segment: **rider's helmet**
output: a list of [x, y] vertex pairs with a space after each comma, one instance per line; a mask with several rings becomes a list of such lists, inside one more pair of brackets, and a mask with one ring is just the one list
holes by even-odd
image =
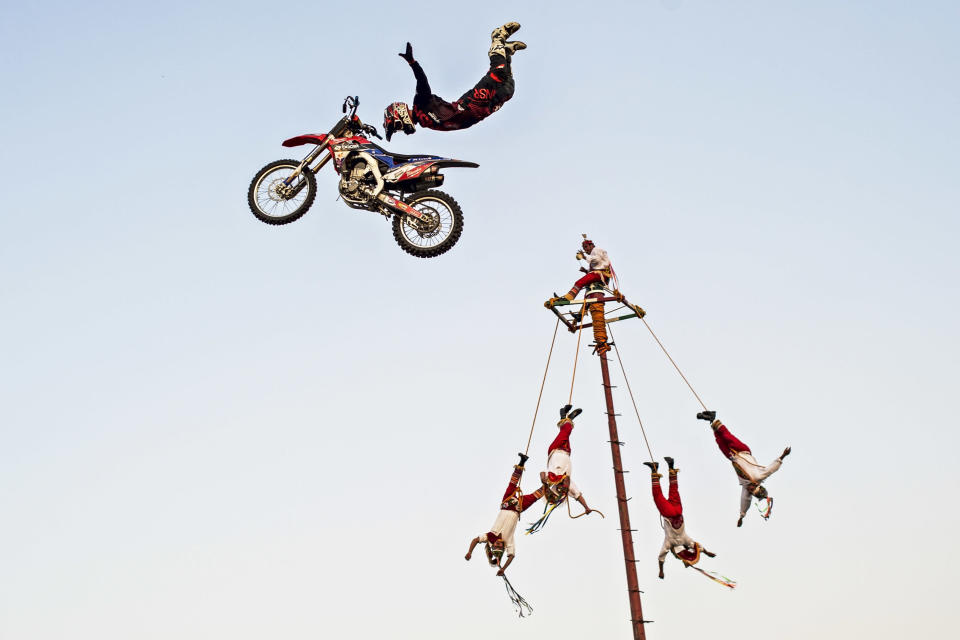
[[394, 102], [387, 107], [384, 112], [384, 120], [383, 124], [387, 141], [390, 141], [393, 133], [402, 130], [407, 135], [415, 133], [415, 125], [411, 116], [410, 109], [406, 103], [400, 102]]

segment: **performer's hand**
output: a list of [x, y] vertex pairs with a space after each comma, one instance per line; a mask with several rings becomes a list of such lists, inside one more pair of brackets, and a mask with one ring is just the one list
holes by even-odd
[[408, 41], [406, 44], [406, 49], [404, 53], [397, 54], [404, 59], [408, 64], [412, 64], [414, 61], [413, 53], [411, 44]]
[[585, 514], [589, 514], [593, 512], [593, 511], [591, 508], [587, 507], [585, 507]]
[[743, 516], [740, 516], [737, 522], [737, 527], [741, 527], [743, 523]]
[[505, 575], [505, 571], [502, 567], [501, 569], [499, 569], [496, 575], [499, 576], [503, 576]]
[[584, 260], [585, 258], [585, 256], [582, 251], [578, 251], [575, 256], [577, 260]]
[[472, 554], [471, 552], [467, 552], [469, 553], [465, 554], [465, 560], [469, 561], [470, 559], [471, 561]]
[[584, 273], [588, 273], [588, 270], [586, 268], [582, 267], [580, 267], [579, 270]]

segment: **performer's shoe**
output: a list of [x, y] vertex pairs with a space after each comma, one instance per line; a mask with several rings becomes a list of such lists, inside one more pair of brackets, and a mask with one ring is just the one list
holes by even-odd
[[529, 458], [529, 456], [523, 453], [518, 453], [520, 459], [520, 463], [519, 466], [523, 467]]
[[716, 411], [705, 410], [707, 411], [700, 412], [696, 415], [697, 419], [705, 420], [712, 423], [716, 418]]
[[566, 418], [569, 411], [574, 407], [570, 404], [566, 404], [560, 408], [560, 418], [562, 419]]
[[582, 408], [576, 408], [569, 412], [569, 414], [565, 417], [569, 420], [572, 421], [576, 419], [582, 412]]
[[509, 22], [494, 29], [491, 35], [491, 40], [494, 41], [499, 40], [506, 41], [510, 36], [521, 28], [520, 24], [516, 22]]
[[644, 462], [643, 464], [651, 469], [652, 474], [657, 474], [659, 465], [659, 463], [654, 461], [655, 462]]
[[510, 42], [506, 42], [504, 48], [508, 53], [511, 56], [518, 51], [528, 48], [525, 42], [519, 41], [512, 41]]
[[737, 522], [737, 528], [742, 527], [743, 521], [743, 516], [740, 516]]
[[677, 471], [679, 470], [674, 467], [674, 460], [672, 457], [666, 456], [665, 455], [664, 459], [668, 464], [669, 470], [672, 471]]
[[563, 296], [554, 296], [544, 303], [544, 306], [549, 309], [553, 307], [561, 301], [571, 302], [574, 298], [575, 295], [568, 293]]

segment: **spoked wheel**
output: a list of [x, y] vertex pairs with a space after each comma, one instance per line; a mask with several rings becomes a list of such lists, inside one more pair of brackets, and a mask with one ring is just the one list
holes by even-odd
[[248, 193], [248, 201], [251, 211], [262, 222], [273, 225], [280, 225], [292, 222], [303, 216], [312, 204], [315, 198], [317, 189], [315, 176], [309, 169], [305, 170], [293, 181], [288, 186], [285, 182], [301, 163], [295, 160], [278, 160], [263, 167], [255, 176], [251, 182]]
[[463, 230], [463, 214], [457, 202], [448, 194], [435, 190], [425, 190], [405, 197], [404, 201], [419, 212], [425, 215], [425, 219], [421, 220], [398, 213], [393, 216], [393, 232], [396, 241], [403, 250], [412, 255], [423, 258], [439, 256], [453, 247], [458, 240]]

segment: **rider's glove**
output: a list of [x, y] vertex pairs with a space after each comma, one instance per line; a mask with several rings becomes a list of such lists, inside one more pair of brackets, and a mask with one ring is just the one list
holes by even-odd
[[413, 53], [411, 44], [407, 41], [405, 53], [399, 53], [398, 55], [404, 59], [408, 64], [412, 64], [414, 61]]

